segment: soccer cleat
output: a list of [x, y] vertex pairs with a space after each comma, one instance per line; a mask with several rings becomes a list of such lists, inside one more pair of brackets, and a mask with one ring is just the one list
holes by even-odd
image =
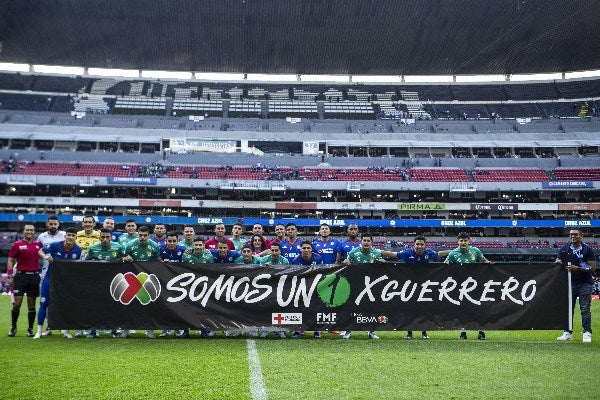
[[279, 338], [284, 339], [287, 337], [285, 331], [278, 331], [277, 334]]
[[169, 330], [162, 330], [162, 331], [159, 335], [159, 337], [168, 337], [171, 333], [171, 331]]
[[321, 335], [319, 331], [315, 331], [313, 335], [314, 339], [321, 339]]
[[153, 330], [147, 330], [145, 334], [147, 338], [151, 339], [155, 339], [155, 335]]
[[235, 337], [239, 337], [243, 335], [243, 331], [242, 330], [238, 330], [234, 332], [232, 336]]
[[28, 337], [34, 337], [34, 334], [32, 329], [30, 327], [28, 330], [27, 328], [26, 335]]
[[123, 338], [127, 338], [129, 335], [131, 331], [126, 329], [125, 329], [121, 332], [120, 337]]
[[591, 343], [592, 341], [592, 333], [587, 331], [583, 333], [583, 343]]
[[300, 332], [296, 331], [291, 335], [291, 338], [295, 339], [299, 339], [301, 335]]
[[479, 331], [478, 336], [478, 340], [486, 340], [486, 336], [484, 331]]
[[342, 338], [347, 340], [351, 338], [351, 333], [353, 332], [349, 331], [344, 331], [342, 335]]
[[183, 339], [188, 339], [189, 337], [189, 331], [190, 330], [186, 329], [181, 332], [181, 333], [177, 335], [178, 338]]
[[40, 339], [42, 336], [42, 332], [38, 330], [37, 332], [36, 330], [36, 334], [33, 337], [33, 339]]
[[52, 335], [52, 331], [49, 329], [47, 329], [41, 333], [41, 336], [50, 336]]
[[8, 335], [9, 337], [13, 337], [15, 336], [17, 331], [16, 327], [13, 327], [9, 330]]
[[262, 338], [266, 338], [268, 336], [268, 332], [263, 330], [263, 331], [260, 332], [260, 337]]
[[408, 331], [405, 337], [403, 338], [407, 340], [412, 340], [413, 338], [413, 336], [412, 331]]
[[97, 336], [97, 331], [95, 330], [90, 330], [88, 336], [87, 334], [87, 338], [92, 339], [97, 337], [98, 335]]
[[224, 336], [229, 337], [231, 335], [231, 331], [229, 330], [225, 330], [223, 331], [224, 335]]
[[249, 330], [248, 333], [250, 337], [258, 337], [258, 331], [256, 330]]
[[369, 331], [368, 334], [368, 338], [373, 339], [379, 339], [379, 337], [376, 333], [375, 331]]
[[75, 333], [74, 337], [77, 338], [83, 337], [83, 332], [80, 330], [76, 330]]
[[460, 333], [459, 340], [467, 340], [467, 335], [466, 331], [463, 331]]
[[61, 332], [65, 338], [69, 339], [73, 339], [73, 337], [68, 330], [62, 330]]
[[557, 338], [558, 341], [568, 341], [572, 340], [572, 334], [566, 331], [564, 331], [562, 335]]
[[423, 331], [421, 337], [423, 339], [429, 339], [429, 336], [428, 336], [426, 331]]

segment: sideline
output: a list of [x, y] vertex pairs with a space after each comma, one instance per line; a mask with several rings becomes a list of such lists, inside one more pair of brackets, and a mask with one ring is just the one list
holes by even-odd
[[255, 340], [249, 339], [247, 341], [247, 346], [249, 366], [250, 390], [252, 400], [267, 400], [267, 392], [264, 383], [260, 361]]

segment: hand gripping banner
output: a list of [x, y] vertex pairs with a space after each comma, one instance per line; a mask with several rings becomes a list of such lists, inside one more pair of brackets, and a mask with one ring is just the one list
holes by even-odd
[[549, 264], [473, 264], [463, 265], [386, 263], [344, 266], [334, 265], [315, 267], [286, 266], [282, 268], [238, 265], [143, 262], [133, 263], [77, 262], [56, 260], [51, 267], [50, 324], [54, 329], [80, 329], [126, 327], [133, 329], [175, 329], [192, 328], [216, 330], [261, 327], [276, 329], [392, 330], [397, 329], [425, 330], [466, 328], [471, 329], [563, 329], [568, 321], [568, 292], [566, 271]]

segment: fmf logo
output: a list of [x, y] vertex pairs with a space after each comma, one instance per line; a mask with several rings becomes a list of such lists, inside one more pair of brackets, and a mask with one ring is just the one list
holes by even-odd
[[336, 313], [317, 313], [316, 316], [316, 320], [317, 324], [335, 324], [336, 322], [337, 317]]
[[130, 304], [136, 297], [142, 305], [146, 305], [156, 300], [160, 295], [161, 289], [161, 285], [157, 277], [153, 274], [141, 273], [136, 276], [134, 273], [128, 272], [124, 274], [118, 273], [113, 279], [110, 285], [110, 293], [113, 299], [120, 302], [125, 305]]
[[302, 325], [302, 313], [272, 313], [272, 325]]
[[353, 313], [353, 316], [358, 324], [371, 324], [375, 323], [384, 324], [388, 323], [389, 319], [387, 316], [363, 316], [362, 314], [358, 313]]

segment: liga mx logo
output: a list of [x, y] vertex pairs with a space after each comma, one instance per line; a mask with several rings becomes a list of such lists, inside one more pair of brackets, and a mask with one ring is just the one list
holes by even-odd
[[161, 289], [161, 285], [158, 279], [154, 274], [140, 273], [136, 276], [134, 273], [128, 272], [124, 274], [118, 273], [113, 279], [110, 285], [110, 293], [113, 299], [125, 305], [130, 304], [135, 297], [142, 305], [146, 305], [156, 300], [160, 295]]

